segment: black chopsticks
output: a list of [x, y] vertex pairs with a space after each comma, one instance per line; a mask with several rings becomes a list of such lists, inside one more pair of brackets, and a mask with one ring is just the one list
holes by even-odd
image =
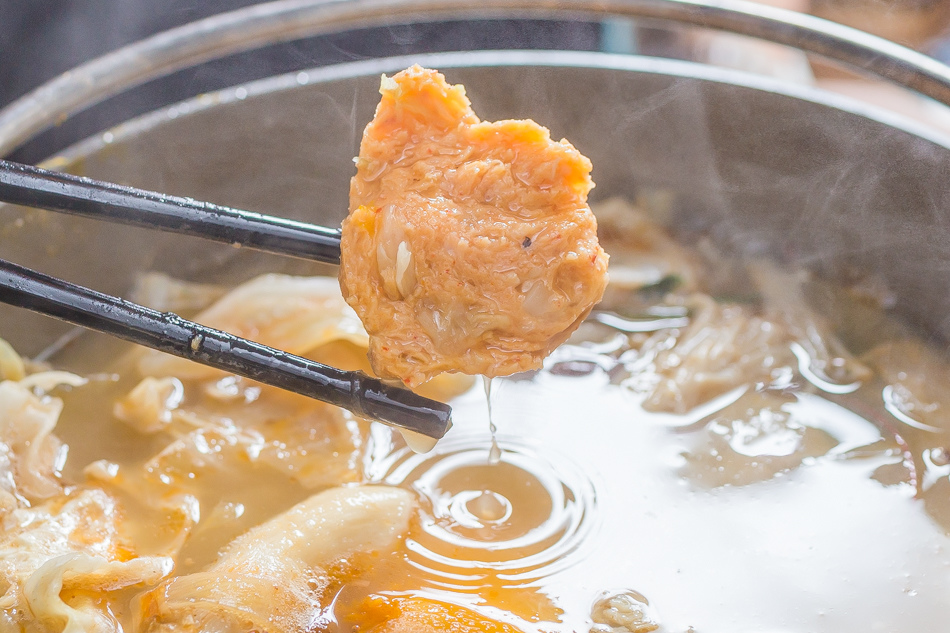
[[51, 171], [0, 159], [0, 201], [99, 219], [112, 222], [189, 235], [278, 254], [308, 259], [338, 265], [340, 261], [340, 234], [339, 230], [163, 194]]
[[[362, 416], [439, 439], [451, 426], [451, 407], [357, 372], [345, 371], [293, 355], [165, 313], [45, 275], [0, 258], [0, 302], [21, 307], [158, 350], [334, 404]], [[340, 231], [63, 174], [0, 160], [0, 201], [82, 215], [120, 223], [193, 235], [265, 251], [338, 264]]]

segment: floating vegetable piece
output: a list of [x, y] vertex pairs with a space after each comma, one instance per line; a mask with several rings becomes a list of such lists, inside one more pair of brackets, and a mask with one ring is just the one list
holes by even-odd
[[408, 491], [382, 486], [333, 488], [314, 496], [237, 538], [211, 567], [204, 571], [171, 579], [142, 598], [139, 616], [141, 631], [154, 633], [168, 631], [184, 632], [215, 631], [273, 633], [294, 633], [310, 629], [328, 601], [328, 587], [337, 580], [329, 570], [335, 562], [359, 554], [391, 550], [408, 529], [414, 502]]

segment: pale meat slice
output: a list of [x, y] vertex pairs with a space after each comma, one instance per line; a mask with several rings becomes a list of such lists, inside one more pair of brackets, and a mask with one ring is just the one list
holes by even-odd
[[341, 286], [347, 302], [355, 309], [370, 336], [369, 355], [374, 372], [415, 386], [446, 370], [497, 377], [540, 367], [543, 358], [568, 337], [604, 293], [608, 258], [597, 242], [596, 221], [585, 200], [592, 185], [590, 161], [565, 140], [553, 142], [547, 129], [531, 121], [479, 122], [461, 85], [449, 85], [441, 74], [415, 66], [381, 82], [382, 98], [373, 121], [365, 129], [350, 193], [350, 214], [343, 224]]

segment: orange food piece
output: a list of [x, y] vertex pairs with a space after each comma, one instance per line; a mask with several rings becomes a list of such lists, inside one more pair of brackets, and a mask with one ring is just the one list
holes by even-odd
[[365, 599], [357, 610], [358, 616], [355, 622], [361, 632], [370, 633], [521, 633], [520, 630], [508, 624], [487, 618], [469, 608], [419, 597], [390, 597], [374, 595]]
[[607, 256], [597, 242], [596, 221], [585, 200], [592, 186], [590, 161], [566, 141], [552, 141], [548, 130], [532, 121], [480, 122], [460, 85], [449, 85], [441, 74], [415, 66], [383, 81], [375, 118], [365, 129], [350, 193], [350, 214], [343, 224], [340, 288], [370, 334], [369, 355], [374, 371], [384, 377], [398, 377], [413, 387], [446, 370], [497, 377], [540, 367], [543, 358], [568, 337], [600, 299], [606, 286]]

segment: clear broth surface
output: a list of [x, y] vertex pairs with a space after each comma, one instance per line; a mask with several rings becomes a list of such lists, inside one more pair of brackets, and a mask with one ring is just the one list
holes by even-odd
[[[179, 553], [174, 574], [189, 574], [208, 567], [233, 538], [325, 488], [346, 483], [389, 484], [411, 490], [420, 506], [404, 543], [380, 558], [363, 574], [336, 587], [317, 629], [335, 632], [365, 630], [362, 605], [368, 596], [419, 596], [460, 605], [527, 632], [591, 631], [594, 603], [623, 591], [642, 599], [659, 628], [639, 628], [670, 633], [919, 633], [944, 631], [950, 601], [950, 370], [944, 358], [914, 338], [861, 290], [857, 291], [712, 256], [706, 264], [624, 203], [610, 207], [598, 216], [614, 245], [606, 247], [637, 287], [608, 290], [608, 298], [567, 344], [554, 351], [542, 371], [492, 380], [490, 406], [502, 456], [494, 465], [486, 388], [474, 382], [452, 401], [454, 427], [431, 453], [415, 454], [390, 428], [350, 419], [317, 402], [244, 383], [235, 398], [211, 397], [207, 382], [184, 381], [184, 409], [237, 433], [245, 427], [284, 438], [260, 444], [256, 458], [234, 457], [228, 435], [197, 447], [196, 465], [182, 460], [175, 484], [197, 496], [202, 516]], [[161, 513], [138, 497], [143, 478], [167, 475], [146, 465], [174, 439], [165, 432], [146, 436], [114, 418], [112, 406], [140, 380], [128, 348], [86, 335], [54, 362], [91, 378], [84, 387], [55, 389], [66, 405], [56, 432], [70, 447], [64, 477], [82, 483], [87, 464], [106, 459], [131, 476], [118, 494], [126, 523], [142, 542], [161, 550]], [[664, 409], [654, 396], [665, 382], [688, 383], [675, 368], [728, 377]], [[340, 341], [318, 348], [317, 360], [348, 369], [367, 368], [364, 348]], [[630, 253], [622, 251], [630, 233], [640, 240]], [[728, 344], [742, 352], [728, 362]], [[127, 625], [133, 615], [117, 612]]]
[[[404, 547], [367, 576], [339, 591], [327, 630], [353, 631], [353, 610], [369, 593], [419, 594], [467, 606], [528, 631], [588, 631], [592, 603], [605, 591], [633, 590], [645, 596], [658, 615], [661, 631], [756, 632], [938, 631], [950, 607], [950, 555], [947, 528], [933, 517], [947, 516], [950, 498], [930, 499], [927, 508], [901, 473], [882, 483], [881, 472], [901, 468], [901, 448], [875, 424], [805, 383], [784, 392], [779, 405], [803, 440], [791, 456], [787, 425], [741, 444], [743, 452], [728, 450], [707, 422], [715, 414], [761, 403], [753, 388], [736, 390], [683, 416], [646, 412], [641, 396], [624, 387], [607, 368], [616, 364], [616, 350], [597, 359], [599, 346], [576, 342], [561, 349], [550, 371], [493, 381], [492, 406], [503, 456], [499, 465], [489, 466], [490, 438], [484, 392], [480, 384], [454, 400], [454, 428], [431, 454], [415, 455], [387, 428], [373, 424], [359, 467], [359, 480], [406, 486], [420, 498], [421, 510]], [[135, 385], [123, 369], [61, 394], [67, 404], [57, 432], [71, 447], [67, 475], [80, 480], [82, 467], [100, 457], [137, 469], [162, 446], [162, 439], [144, 437], [111, 418], [112, 403]], [[185, 547], [175, 573], [188, 573], [208, 565], [231, 538], [313, 493], [269, 469], [251, 467], [200, 480], [202, 508], [241, 507], [241, 514], [196, 531]], [[882, 411], [879, 391], [869, 384], [847, 398], [868, 410]], [[146, 508], [128, 508], [130, 522], [153, 520]]]

